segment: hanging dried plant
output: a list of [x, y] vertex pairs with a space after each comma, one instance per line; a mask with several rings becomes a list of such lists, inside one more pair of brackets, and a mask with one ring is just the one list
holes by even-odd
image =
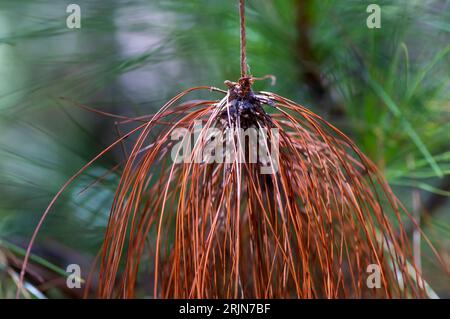
[[[241, 0], [241, 77], [237, 83], [226, 81], [227, 90], [204, 86], [187, 89], [168, 102], [152, 117], [125, 120], [143, 122], [97, 156], [66, 183], [48, 207], [31, 240], [21, 274], [23, 280], [30, 251], [38, 230], [56, 199], [71, 182], [99, 157], [133, 133], [140, 133], [126, 161], [115, 196], [101, 254], [98, 296], [102, 298], [118, 297], [135, 298], [135, 287], [142, 267], [153, 276], [149, 283], [156, 298], [287, 298], [434, 297], [433, 293], [414, 264], [409, 241], [403, 226], [404, 218], [415, 223], [390, 189], [373, 164], [345, 134], [306, 108], [274, 93], [252, 91], [252, 85], [256, 78], [248, 75], [245, 53], [244, 4]], [[207, 90], [222, 94], [222, 98], [205, 101], [180, 102], [189, 92]], [[368, 282], [368, 268], [379, 272], [380, 288], [375, 290]], [[258, 144], [252, 144], [248, 135], [241, 135], [242, 129], [258, 134]], [[257, 160], [252, 161], [251, 154], [257, 154]], [[150, 133], [157, 133], [156, 138], [150, 137]], [[264, 109], [274, 110], [269, 115]]]

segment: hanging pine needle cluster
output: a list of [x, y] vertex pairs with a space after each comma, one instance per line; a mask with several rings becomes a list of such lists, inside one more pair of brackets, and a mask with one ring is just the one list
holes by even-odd
[[[309, 109], [274, 93], [252, 91], [252, 85], [257, 79], [248, 74], [245, 52], [245, 26], [244, 3], [240, 0], [241, 29], [241, 77], [237, 83], [226, 81], [226, 90], [207, 86], [191, 88], [177, 95], [150, 117], [128, 120], [141, 123], [93, 159], [62, 188], [45, 212], [38, 229], [56, 199], [72, 180], [99, 157], [132, 134], [138, 133], [138, 137], [125, 163], [115, 195], [99, 259], [98, 298], [135, 298], [137, 283], [149, 287], [156, 298], [350, 298], [373, 297], [432, 297], [432, 292], [413, 262], [410, 244], [403, 225], [405, 218], [414, 223], [374, 165], [345, 134]], [[207, 90], [219, 98], [181, 102], [190, 92]], [[368, 266], [379, 271], [380, 288], [375, 288], [368, 284]], [[258, 135], [258, 145], [252, 145], [241, 131], [250, 130]], [[187, 133], [196, 131], [195, 138], [173, 138], [179, 131]], [[31, 240], [21, 276], [23, 280], [29, 254], [37, 232]], [[262, 160], [250, 161], [252, 152], [265, 155]], [[146, 282], [139, 281], [143, 272], [152, 274]], [[191, 146], [187, 155], [185, 145]]]

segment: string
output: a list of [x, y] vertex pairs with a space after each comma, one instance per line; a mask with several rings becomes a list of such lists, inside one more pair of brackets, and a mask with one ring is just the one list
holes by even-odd
[[241, 73], [241, 77], [246, 77], [248, 74], [247, 66], [246, 53], [246, 39], [245, 18], [245, 0], [240, 0], [239, 2], [240, 24], [240, 53]]

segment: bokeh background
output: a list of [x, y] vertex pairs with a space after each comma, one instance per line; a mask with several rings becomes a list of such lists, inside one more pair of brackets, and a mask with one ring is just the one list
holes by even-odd
[[[66, 25], [68, 1], [32, 0], [1, 0], [0, 5], [0, 298], [14, 298], [18, 273], [26, 245], [42, 213], [62, 184], [88, 161], [130, 128], [115, 124], [114, 120], [80, 108], [79, 103], [98, 110], [129, 116], [152, 114], [175, 94], [192, 86], [207, 85], [223, 87], [223, 80], [237, 80], [239, 73], [239, 25], [237, 1], [209, 0], [147, 0], [71, 1], [81, 6], [81, 29], [69, 29]], [[248, 63], [253, 76], [272, 74], [278, 79], [273, 87], [268, 81], [255, 83], [256, 89], [273, 91], [309, 107], [347, 133], [383, 172], [399, 198], [414, 215], [443, 258], [450, 264], [450, 45], [450, 0], [342, 0], [247, 0]], [[118, 148], [103, 157], [72, 184], [58, 201], [39, 234], [32, 258], [26, 286], [30, 298], [82, 297], [81, 289], [66, 289], [64, 273], [67, 264], [79, 263], [85, 278], [101, 244], [119, 171], [108, 171], [123, 160], [124, 148]], [[430, 250], [416, 233], [410, 231], [426, 278], [440, 297], [450, 298], [450, 280], [432, 260]], [[367, 6], [376, 2], [381, 8], [381, 29], [370, 29], [366, 26]], [[150, 295], [142, 282], [141, 297]], [[126, 141], [125, 152], [133, 143]]]

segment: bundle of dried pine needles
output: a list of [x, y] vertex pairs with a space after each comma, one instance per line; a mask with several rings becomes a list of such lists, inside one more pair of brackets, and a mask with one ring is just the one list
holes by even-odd
[[[72, 180], [99, 157], [136, 131], [140, 133], [125, 164], [115, 196], [101, 254], [98, 296], [103, 298], [118, 297], [135, 298], [136, 283], [143, 265], [152, 275], [153, 296], [160, 298], [251, 298], [431, 297], [431, 291], [414, 264], [409, 241], [403, 227], [402, 218], [406, 216], [413, 221], [369, 159], [338, 129], [306, 108], [274, 93], [253, 91], [251, 85], [255, 79], [246, 73], [244, 4], [241, 0], [241, 79], [236, 83], [227, 81], [228, 91], [210, 87], [195, 87], [180, 93], [148, 119], [125, 119], [144, 122], [103, 151], [67, 182], [48, 207], [31, 241], [21, 274], [23, 280], [29, 254], [38, 229], [56, 199]], [[243, 129], [253, 129], [257, 132], [265, 132], [258, 147], [266, 154], [276, 154], [276, 158], [265, 156], [266, 161], [249, 161], [245, 153], [255, 148], [239, 132]], [[210, 90], [223, 94], [223, 98], [206, 101], [179, 102], [185, 95], [198, 90]], [[381, 286], [376, 290], [367, 285], [367, 268], [370, 264], [379, 270]], [[193, 141], [186, 137], [181, 144], [172, 138], [176, 130], [193, 131], [198, 123], [202, 125]], [[192, 151], [178, 161], [184, 141], [192, 146]], [[209, 133], [213, 130], [227, 136], [227, 141]], [[228, 141], [235, 157], [221, 147]], [[272, 114], [265, 113], [264, 107], [274, 110]], [[156, 139], [150, 137], [150, 132], [158, 132]], [[205, 148], [215, 149], [205, 156]], [[262, 174], [262, 168], [269, 168], [268, 172]]]

